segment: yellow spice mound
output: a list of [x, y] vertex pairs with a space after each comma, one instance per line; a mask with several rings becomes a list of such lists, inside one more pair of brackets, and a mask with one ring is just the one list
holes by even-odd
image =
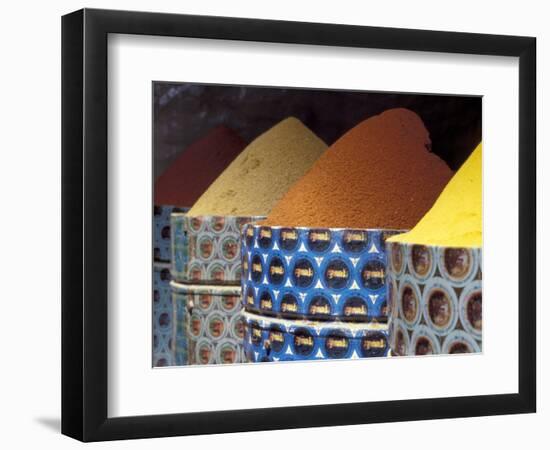
[[328, 146], [296, 118], [291, 117], [284, 120], [257, 138], [243, 150], [240, 154], [210, 186], [187, 213], [191, 216], [210, 215], [263, 216], [270, 212], [273, 206], [285, 193], [291, 185], [304, 175]]
[[388, 239], [389, 242], [396, 242], [453, 247], [480, 247], [482, 243], [482, 147], [481, 142], [449, 182], [433, 206], [411, 231]]

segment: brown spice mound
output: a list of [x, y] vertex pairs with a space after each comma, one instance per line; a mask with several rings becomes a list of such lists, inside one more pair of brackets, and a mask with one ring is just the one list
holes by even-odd
[[349, 131], [331, 146], [302, 178], [294, 184], [273, 208], [267, 219], [263, 223], [268, 225], [317, 227], [411, 229], [430, 208], [452, 176], [452, 171], [443, 160], [429, 151], [431, 143], [428, 132], [419, 116], [410, 110], [399, 108], [387, 111], [362, 122]]
[[224, 126], [219, 126], [184, 150], [181, 154], [161, 175], [156, 181], [154, 189], [154, 205], [170, 205], [184, 207], [191, 207], [219, 175], [240, 153], [245, 148], [246, 142], [232, 130]]

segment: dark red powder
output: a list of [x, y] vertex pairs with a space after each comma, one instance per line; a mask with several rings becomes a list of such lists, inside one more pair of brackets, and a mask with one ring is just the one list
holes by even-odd
[[170, 205], [182, 207], [191, 207], [210, 185], [239, 154], [245, 148], [246, 142], [232, 130], [223, 125], [212, 130], [209, 134], [190, 145], [168, 168], [156, 181], [154, 192], [154, 205]]

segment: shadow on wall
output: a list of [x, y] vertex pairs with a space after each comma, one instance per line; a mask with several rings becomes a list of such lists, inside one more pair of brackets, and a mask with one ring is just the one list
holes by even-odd
[[153, 103], [154, 114], [155, 177], [159, 176], [182, 150], [220, 124], [230, 127], [248, 142], [288, 116], [294, 116], [299, 119], [329, 145], [358, 123], [389, 108], [404, 107], [419, 113], [429, 131], [432, 142], [432, 151], [444, 159], [452, 169], [457, 169], [481, 140], [481, 97], [468, 97], [433, 95], [419, 95], [354, 91], [273, 88], [155, 82]]

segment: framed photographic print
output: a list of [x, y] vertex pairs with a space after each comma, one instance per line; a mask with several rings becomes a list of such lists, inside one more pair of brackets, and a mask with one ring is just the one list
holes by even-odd
[[122, 439], [535, 412], [536, 390], [536, 279], [536, 177], [535, 38], [231, 18], [83, 9], [62, 18], [63, 192], [62, 433], [84, 441]]

